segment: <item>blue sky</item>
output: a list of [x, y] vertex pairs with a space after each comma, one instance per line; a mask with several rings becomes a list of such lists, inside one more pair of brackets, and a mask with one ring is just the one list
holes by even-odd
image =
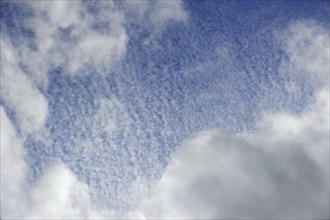
[[[1, 177], [1, 214], [3, 218], [222, 218], [234, 217], [261, 218], [309, 217], [316, 218], [329, 216], [329, 183], [327, 163], [329, 159], [329, 103], [329, 27], [330, 1], [53, 1], [6, 2], [1, 3], [1, 116], [1, 158], [9, 158], [2, 162]], [[23, 196], [28, 201], [22, 202], [22, 211], [16, 213], [13, 205]], [[10, 174], [11, 166], [19, 170], [15, 176]], [[302, 165], [311, 172], [302, 175]], [[286, 164], [289, 170], [283, 169], [281, 164]], [[300, 201], [312, 197], [311, 202]], [[310, 182], [310, 173], [316, 174]], [[275, 190], [277, 196], [269, 195]]]

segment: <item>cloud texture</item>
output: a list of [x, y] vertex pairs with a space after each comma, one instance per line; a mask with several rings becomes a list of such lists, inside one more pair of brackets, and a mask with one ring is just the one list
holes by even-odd
[[177, 151], [158, 184], [155, 190], [155, 197], [150, 202], [152, 208], [148, 211], [153, 218], [176, 218], [184, 219], [189, 218], [216, 219], [239, 218], [273, 218], [277, 219], [286, 218], [308, 218], [324, 219], [329, 217], [329, 109], [329, 94], [317, 101], [325, 102], [320, 109], [324, 114], [314, 116], [313, 112], [306, 112], [300, 118], [289, 114], [280, 113], [265, 115], [255, 132], [247, 134], [235, 134], [218, 131], [211, 131], [200, 134], [183, 144], [182, 148]]
[[[19, 218], [36, 219], [59, 218], [81, 219], [90, 218], [117, 218], [122, 215], [111, 211], [97, 209], [93, 204], [88, 187], [84, 182], [80, 181], [74, 173], [59, 159], [54, 159], [45, 166], [39, 179], [31, 181], [31, 170], [28, 162], [29, 158], [25, 149], [27, 141], [32, 140], [42, 143], [44, 148], [52, 148], [53, 142], [47, 124], [49, 109], [47, 94], [49, 82], [49, 75], [57, 69], [61, 69], [70, 77], [87, 75], [91, 72], [102, 75], [107, 74], [125, 57], [129, 37], [126, 31], [128, 13], [132, 12], [138, 12], [140, 22], [146, 22], [147, 27], [159, 34], [169, 22], [183, 22], [188, 19], [181, 2], [164, 3], [160, 2], [146, 2], [137, 5], [131, 2], [116, 3], [111, 1], [104, 2], [60, 1], [46, 2], [5, 3], [1, 5], [1, 12], [11, 7], [23, 13], [22, 18], [18, 13], [13, 21], [1, 20], [1, 218], [8, 219]], [[115, 99], [100, 100], [100, 108], [89, 122], [92, 133], [90, 139], [81, 139], [78, 143], [85, 153], [91, 155], [89, 150], [93, 144], [101, 144], [103, 133], [111, 137], [116, 135], [117, 130], [125, 130], [127, 114], [119, 100]]]
[[155, 195], [146, 202], [146, 212], [151, 218], [178, 219], [196, 218], [207, 219], [249, 218], [258, 219], [282, 219], [286, 218], [313, 219], [324, 219], [329, 218], [329, 86], [329, 35], [324, 29], [310, 21], [305, 21], [292, 24], [284, 33], [294, 34], [285, 39], [284, 45], [289, 57], [289, 63], [284, 63], [295, 70], [302, 69], [313, 78], [317, 78], [322, 86], [315, 92], [313, 102], [305, 111], [298, 115], [286, 112], [264, 112], [256, 124], [256, 129], [248, 133], [237, 134], [223, 131], [208, 131], [197, 135], [184, 143], [182, 147], [176, 152], [162, 177], [155, 188]]
[[[203, 20], [210, 26], [196, 25], [200, 20], [195, 11], [188, 11], [187, 7], [196, 4], [179, 1], [54, 1], [50, 2], [12, 3], [19, 12], [15, 19], [1, 21], [1, 219], [155, 219], [302, 218], [329, 218], [329, 34], [327, 28], [315, 20], [296, 19], [279, 28], [271, 26], [266, 29], [250, 26], [258, 31], [250, 38], [245, 31], [242, 37], [236, 31], [242, 26], [232, 27], [220, 16], [231, 10], [236, 11], [240, 6], [223, 4], [220, 13], [210, 0], [200, 4], [211, 4]], [[230, 37], [244, 39], [231, 42]], [[213, 17], [217, 12], [221, 15], [214, 21]], [[267, 38], [276, 49], [270, 48]]]

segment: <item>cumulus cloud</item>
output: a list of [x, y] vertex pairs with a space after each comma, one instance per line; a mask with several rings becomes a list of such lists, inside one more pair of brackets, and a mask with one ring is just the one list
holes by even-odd
[[329, 35], [322, 27], [310, 21], [293, 23], [286, 31], [285, 47], [290, 63], [284, 64], [293, 71], [302, 70], [319, 80], [321, 87], [316, 89], [313, 103], [299, 115], [286, 112], [264, 112], [256, 124], [256, 131], [237, 134], [220, 131], [206, 131], [187, 141], [183, 145], [174, 155], [164, 174], [154, 189], [154, 195], [144, 202], [143, 208], [145, 216], [152, 218], [175, 219], [200, 218], [207, 219], [250, 218], [263, 219], [275, 218], [324, 219], [329, 218], [329, 90], [327, 82], [329, 74]]

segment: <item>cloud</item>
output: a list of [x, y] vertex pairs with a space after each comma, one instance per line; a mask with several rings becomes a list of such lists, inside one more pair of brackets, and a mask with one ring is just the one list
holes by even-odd
[[[8, 219], [37, 219], [60, 218], [80, 219], [85, 218], [110, 218], [113, 214], [110, 212], [96, 209], [92, 203], [87, 185], [77, 179], [76, 175], [72, 172], [60, 161], [53, 164], [44, 170], [44, 173], [38, 181], [34, 183], [29, 182], [30, 171], [27, 161], [28, 158], [24, 146], [27, 137], [31, 135], [36, 139], [44, 141], [46, 145], [51, 145], [51, 141], [47, 135], [47, 131], [45, 125], [48, 115], [48, 101], [42, 93], [38, 86], [38, 82], [32, 77], [25, 73], [20, 66], [21, 52], [28, 52], [23, 50], [17, 50], [12, 44], [6, 33], [2, 33], [1, 44], [1, 100], [6, 107], [1, 106], [1, 218]], [[102, 102], [101, 108], [98, 114], [101, 117], [110, 114], [117, 124], [123, 122], [117, 120], [121, 103], [115, 101], [110, 101], [108, 105]], [[103, 122], [100, 129], [111, 133], [115, 128], [116, 124], [109, 128]], [[12, 112], [14, 117], [10, 119], [5, 109], [7, 109]], [[55, 19], [54, 23], [63, 26], [65, 24]], [[110, 112], [103, 112], [108, 110], [111, 108]], [[39, 66], [35, 69], [40, 70]]]
[[159, 26], [163, 26], [172, 21], [173, 22], [186, 22], [188, 18], [188, 12], [184, 10], [182, 1], [158, 1], [155, 5], [155, 9], [153, 13], [150, 16], [151, 21], [154, 25]]
[[[34, 51], [23, 49], [25, 51], [24, 58], [28, 58], [25, 63], [31, 72], [37, 72], [41, 70], [46, 73], [55, 67], [62, 66], [68, 74], [73, 75], [81, 74], [87, 70], [87, 72], [108, 73], [114, 65], [125, 55], [128, 38], [124, 25], [124, 17], [122, 13], [113, 2], [97, 2], [94, 6], [90, 4], [77, 1], [57, 1], [45, 4], [45, 2], [40, 4], [31, 3], [30, 6], [36, 15], [27, 21], [27, 27], [29, 27], [34, 31], [36, 48]], [[39, 60], [42, 66], [34, 64], [35, 59]]]
[[18, 65], [17, 58], [17, 54], [10, 41], [6, 38], [5, 34], [2, 34], [1, 45], [1, 75], [2, 79], [1, 86], [1, 99], [11, 108], [15, 115], [20, 132], [27, 134], [32, 134], [39, 136], [44, 127], [48, 114], [48, 104], [46, 99], [43, 95], [30, 79], [29, 77], [24, 74]]
[[[121, 132], [129, 127], [131, 122], [123, 104], [116, 98], [100, 101], [99, 110], [86, 121], [91, 139], [73, 141], [73, 153], [83, 154], [82, 159], [88, 157], [80, 147], [86, 146], [93, 156], [85, 160], [82, 166], [89, 166], [95, 185], [89, 186], [66, 165], [60, 161], [49, 163], [40, 178], [33, 182], [27, 180], [30, 171], [26, 161], [24, 146], [28, 134], [37, 135], [43, 132], [48, 115], [48, 104], [43, 92], [47, 90], [48, 73], [59, 67], [72, 76], [94, 73], [106, 73], [120, 63], [127, 53], [129, 18], [128, 13], [135, 10], [139, 15], [139, 22], [147, 24], [156, 31], [163, 30], [172, 22], [187, 22], [188, 16], [181, 1], [140, 2], [129, 1], [119, 4], [112, 1], [105, 2], [55, 1], [26, 4], [34, 13], [23, 24], [34, 32], [33, 37], [14, 45], [15, 37], [1, 39], [2, 79], [1, 98], [5, 107], [1, 107], [1, 200], [1, 218], [24, 218], [37, 219], [60, 218], [80, 219], [139, 218], [272, 218], [290, 217], [297, 218], [329, 218], [329, 169], [329, 90], [327, 82], [329, 65], [328, 36], [324, 28], [310, 21], [292, 23], [282, 36], [284, 49], [290, 60], [280, 68], [289, 69], [288, 73], [307, 74], [321, 82], [314, 95], [314, 102], [298, 116], [288, 112], [265, 112], [256, 123], [256, 129], [247, 133], [234, 133], [219, 131], [205, 131], [188, 140], [174, 153], [169, 165], [150, 195], [143, 178], [136, 177], [133, 184], [127, 183], [126, 176], [137, 174], [137, 166], [131, 169], [123, 170], [137, 159], [130, 145], [119, 150], [119, 156], [107, 155], [112, 161], [103, 156], [105, 147], [117, 147], [115, 141], [111, 140], [103, 146], [104, 138]], [[94, 190], [101, 194], [105, 194], [98, 186], [112, 188], [114, 197], [107, 200], [139, 207], [134, 211], [125, 211], [113, 209], [100, 210], [90, 192]], [[109, 177], [108, 169], [110, 164], [114, 177]], [[121, 182], [113, 188], [113, 182]], [[15, 117], [9, 117], [11, 110]], [[47, 147], [54, 147], [49, 142]], [[147, 169], [141, 165], [141, 170]]]
[[285, 48], [290, 61], [284, 65], [294, 74], [308, 74], [318, 80], [320, 87], [315, 89], [314, 100], [299, 116], [288, 112], [264, 112], [256, 123], [256, 129], [252, 131], [238, 134], [216, 130], [203, 132], [188, 140], [175, 152], [169, 165], [154, 189], [154, 193], [142, 206], [146, 218], [179, 219], [196, 218], [209, 219], [248, 218], [263, 219], [275, 218], [324, 219], [329, 218], [329, 88], [327, 82], [329, 75], [329, 52], [328, 33], [320, 26], [310, 21], [293, 23], [286, 31]]
[[239, 218], [309, 218], [324, 219], [329, 217], [329, 93], [322, 89], [317, 93], [315, 102], [302, 115], [298, 116], [283, 112], [277, 113], [265, 113], [257, 124], [257, 130], [252, 133], [245, 133], [237, 134], [218, 131], [209, 131], [202, 133], [191, 139], [186, 141], [174, 155], [165, 172], [154, 190], [155, 195], [145, 203], [145, 215], [151, 218], [184, 219], [189, 218], [216, 219]]
[[127, 45], [129, 38], [126, 28], [131, 21], [128, 18], [127, 14], [133, 11], [141, 14], [139, 22], [143, 24], [151, 22], [155, 30], [164, 30], [169, 22], [181, 22], [186, 21], [188, 16], [182, 5], [182, 1], [167, 2], [159, 1], [152, 3], [137, 2], [126, 1], [122, 3], [125, 7], [121, 7], [120, 4], [113, 1], [98, 1], [94, 2], [72, 1], [61, 1], [43, 2], [28, 2], [22, 6], [31, 11], [33, 15], [27, 17], [21, 21], [23, 26], [32, 33], [30, 37], [24, 36], [16, 36], [12, 38], [22, 39], [16, 48], [19, 52], [18, 60], [36, 84], [46, 89], [48, 81], [47, 75], [55, 68], [60, 67], [68, 74], [72, 76], [92, 73], [108, 74], [124, 58], [127, 50]]
[[164, 30], [169, 23], [174, 22], [184, 23], [187, 22], [189, 15], [187, 11], [185, 10], [183, 1], [155, 1], [151, 2], [145, 1], [123, 1], [123, 3], [127, 9], [126, 10], [130, 13], [134, 13], [138, 15], [138, 18], [143, 19], [147, 22], [150, 22], [153, 26], [153, 28], [160, 30]]
[[90, 199], [87, 185], [77, 179], [77, 177], [62, 163], [57, 163], [50, 166], [39, 181], [35, 185], [30, 192], [32, 197], [30, 201], [33, 204], [31, 208], [24, 218], [31, 219], [88, 219], [92, 217], [99, 217], [103, 216], [94, 209]]
[[290, 24], [288, 28], [281, 33], [284, 34], [280, 37], [284, 42], [285, 46], [285, 50], [290, 60], [290, 64], [294, 71], [299, 71], [310, 74], [314, 77], [319, 81], [326, 84], [324, 85], [329, 87], [329, 71], [330, 67], [329, 58], [329, 34], [327, 30], [318, 24], [313, 20], [304, 20], [306, 21], [301, 21]]
[[[279, 112], [270, 114], [265, 113], [261, 119], [256, 124], [260, 134], [259, 142], [265, 139], [269, 141], [279, 142], [280, 147], [276, 148], [286, 148], [292, 145], [300, 146], [301, 150], [306, 152], [309, 156], [313, 158], [313, 161], [317, 162], [321, 167], [326, 168], [329, 162], [329, 90], [322, 87], [315, 95], [314, 103], [304, 112], [300, 115], [293, 115], [287, 112]], [[269, 148], [275, 146], [270, 144]]]
[[20, 202], [25, 199], [26, 194], [24, 193], [24, 189], [26, 189], [26, 173], [28, 168], [25, 162], [25, 157], [26, 155], [23, 149], [23, 142], [18, 136], [13, 125], [3, 107], [1, 105], [0, 111], [1, 127], [0, 131], [1, 133], [0, 137], [1, 145], [1, 208], [1, 217], [3, 218], [8, 215], [13, 215], [15, 212], [18, 216], [20, 212], [24, 212], [24, 205]]
[[274, 218], [325, 219], [329, 217], [329, 92], [322, 88], [316, 95], [314, 103], [303, 114], [299, 116], [284, 112], [264, 114], [258, 123], [254, 132], [237, 134], [220, 131], [206, 131], [186, 141], [174, 155], [169, 165], [154, 189], [154, 195], [147, 199], [142, 207], [147, 218], [178, 219], [210, 219], [247, 218], [264, 219]]
[[[14, 124], [8, 116], [3, 106], [1, 106], [1, 199], [2, 203], [1, 210], [1, 217], [5, 219], [52, 219], [56, 218], [73, 219], [116, 219], [131, 215], [130, 213], [122, 213], [115, 210], [103, 210], [98, 208], [93, 202], [90, 196], [91, 190], [83, 181], [79, 180], [75, 174], [61, 161], [55, 159], [48, 164], [40, 178], [35, 182], [30, 182], [28, 177], [31, 171], [27, 162], [28, 156], [23, 146], [26, 139], [26, 135], [18, 133]], [[101, 136], [104, 132], [111, 136], [121, 129], [126, 129], [126, 122], [127, 116], [123, 105], [115, 98], [110, 100], [101, 100], [100, 107], [91, 121], [92, 139], [96, 144], [100, 145], [102, 141]], [[95, 153], [100, 154], [99, 149], [89, 149]], [[90, 166], [92, 162], [89, 157], [86, 165]], [[101, 175], [102, 171], [100, 167], [100, 172], [96, 172], [95, 175]], [[81, 144], [85, 140], [80, 140], [77, 144]], [[110, 167], [105, 167], [102, 169], [107, 169]], [[106, 181], [104, 176], [102, 181]], [[88, 147], [94, 146], [89, 144]]]
[[[283, 149], [281, 141], [273, 142], [259, 142], [251, 141], [251, 136], [247, 137], [215, 131], [199, 135], [193, 139], [185, 143], [176, 154], [155, 189], [156, 195], [147, 204], [146, 215], [151, 218], [179, 219], [194, 218], [213, 219], [236, 218], [328, 218], [329, 199], [328, 178], [326, 167], [320, 167], [301, 147], [298, 143], [291, 143]], [[275, 149], [264, 149], [270, 145]]]
[[[69, 75], [89, 74], [93, 72], [101, 73], [108, 73], [125, 55], [129, 38], [126, 32], [125, 24], [128, 22], [124, 12], [129, 10], [130, 6], [123, 9], [112, 1], [91, 3], [78, 1], [55, 1], [51, 2], [31, 2], [21, 5], [33, 13], [21, 21], [23, 26], [32, 32], [31, 37], [10, 35], [8, 29], [12, 28], [1, 22], [2, 28], [1, 50], [2, 60], [2, 72], [3, 84], [1, 88], [1, 98], [14, 110], [16, 119], [18, 120], [21, 131], [30, 134], [40, 132], [46, 122], [48, 113], [48, 106], [47, 101], [42, 92], [47, 90], [48, 82], [48, 74], [59, 66]], [[145, 6], [155, 14], [154, 18], [163, 26], [171, 20], [178, 22], [186, 19], [187, 15], [182, 6], [182, 2], [165, 3], [161, 1]], [[139, 4], [132, 4], [137, 11], [144, 7], [144, 3]], [[126, 6], [131, 4], [125, 2]]]
[[86, 184], [78, 180], [76, 176], [60, 161], [50, 165], [41, 178], [37, 182], [33, 184], [28, 181], [28, 172], [30, 172], [27, 162], [27, 155], [23, 147], [23, 139], [17, 133], [14, 126], [10, 120], [2, 105], [0, 110], [1, 122], [1, 218], [6, 219], [48, 219], [61, 218], [78, 219], [101, 218], [108, 218], [113, 215], [105, 211], [99, 210], [92, 204], [89, 194], [89, 190]]
[[[83, 187], [76, 183], [70, 172], [66, 170], [63, 165], [58, 165], [53, 168], [49, 169], [37, 187], [31, 191], [27, 177], [27, 173], [29, 170], [26, 160], [26, 153], [23, 147], [23, 140], [17, 133], [7, 114], [1, 105], [1, 202], [1, 217], [5, 219], [10, 218], [19, 218], [26, 217], [27, 213], [31, 213], [28, 207], [30, 205], [35, 209], [30, 216], [34, 216], [33, 212], [38, 212], [38, 219], [44, 214], [53, 216], [58, 215], [60, 211], [64, 212], [69, 211], [67, 214], [70, 215], [70, 211], [68, 208], [68, 198], [72, 190], [70, 188], [74, 183], [77, 191], [76, 194], [85, 196]], [[32, 202], [28, 199], [31, 195], [36, 200]], [[33, 204], [37, 202], [37, 206]]]
[[[90, 197], [91, 189], [72, 172], [62, 161], [50, 162], [42, 168], [43, 174], [36, 180], [30, 183], [31, 172], [25, 147], [27, 140], [42, 140], [46, 148], [53, 147], [47, 128], [46, 123], [50, 122], [47, 96], [49, 75], [60, 69], [65, 73], [73, 77], [94, 73], [107, 74], [120, 63], [127, 53], [127, 46], [129, 39], [127, 28], [129, 21], [127, 17], [128, 7], [122, 8], [120, 3], [112, 1], [97, 1], [93, 2], [77, 1], [54, 1], [50, 2], [26, 2], [19, 5], [11, 4], [19, 13], [10, 16], [18, 26], [11, 26], [8, 21], [1, 20], [1, 163], [1, 218], [13, 218], [20, 219], [25, 218], [36, 219], [59, 218], [116, 218], [127, 215], [114, 211], [97, 209]], [[101, 100], [100, 108], [90, 122], [91, 136], [96, 144], [103, 141], [101, 137], [105, 132], [106, 136], [114, 135], [118, 130], [126, 129], [128, 117], [122, 104], [116, 98], [109, 100]], [[170, 21], [178, 22], [182, 21], [185, 13], [181, 3], [165, 4], [158, 2], [146, 4], [147, 11], [152, 12], [156, 18], [161, 13], [162, 18], [154, 22], [159, 24], [157, 28], [164, 29]], [[142, 2], [133, 9], [138, 10], [144, 7]], [[130, 190], [139, 195], [134, 186]], [[29, 13], [21, 16], [21, 10]], [[141, 185], [136, 181], [137, 189]], [[96, 156], [103, 153], [96, 151]], [[173, 14], [167, 9], [173, 9]], [[143, 17], [140, 23], [144, 24]], [[148, 22], [152, 19], [148, 16]]]

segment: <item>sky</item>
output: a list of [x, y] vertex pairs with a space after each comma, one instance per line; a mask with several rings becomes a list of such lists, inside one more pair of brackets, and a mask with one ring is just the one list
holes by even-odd
[[330, 1], [181, 1], [177, 0], [145, 1], [63, 1], [13, 1], [0, 1], [1, 81], [0, 97], [1, 113], [1, 219], [289, 219], [329, 219], [329, 141]]

